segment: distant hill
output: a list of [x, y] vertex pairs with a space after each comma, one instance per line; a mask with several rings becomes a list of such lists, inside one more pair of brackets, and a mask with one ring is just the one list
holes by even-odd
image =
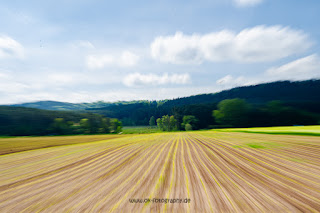
[[78, 104], [49, 101], [44, 101], [12, 105], [19, 106], [51, 110], [76, 110], [87, 111], [104, 115], [108, 117], [118, 118], [126, 125], [147, 125], [151, 116], [158, 117], [167, 114], [192, 114], [199, 118], [207, 118], [208, 123], [204, 122], [204, 126], [213, 122], [211, 116], [212, 109], [216, 109], [216, 104], [225, 99], [239, 98], [244, 99], [249, 103], [255, 105], [262, 105], [274, 100], [278, 100], [289, 106], [315, 113], [320, 113], [320, 80], [309, 80], [305, 81], [298, 81], [294, 82], [288, 81], [282, 81], [249, 86], [239, 87], [215, 93], [198, 95], [170, 100], [156, 101], [141, 101], [119, 102], [109, 103], [105, 102], [83, 103]]
[[34, 109], [54, 110], [62, 111], [71, 110], [83, 110], [95, 108], [101, 108], [111, 106], [116, 106], [120, 104], [133, 104], [137, 103], [146, 102], [147, 101], [129, 101], [109, 102], [105, 102], [101, 101], [89, 103], [70, 103], [66, 102], [50, 101], [36, 101], [38, 102], [33, 102], [27, 103], [8, 105], [10, 106], [19, 107], [36, 108]]
[[50, 110], [82, 110], [93, 107], [96, 108], [108, 106], [108, 103], [101, 102], [89, 103], [78, 103], [80, 104], [74, 103], [61, 102], [53, 101], [39, 101], [37, 102], [26, 103], [20, 104], [15, 104], [10, 106], [13, 106], [24, 107], [41, 109]]
[[[309, 80], [307, 81], [295, 81], [297, 82], [283, 81], [261, 84], [250, 86], [244, 86], [222, 91], [217, 93], [203, 94], [169, 100], [157, 101], [158, 105], [159, 103], [165, 106], [177, 106], [194, 104], [215, 103], [225, 99], [240, 98], [244, 99], [250, 103], [264, 103], [273, 100], [280, 100], [286, 102], [309, 102], [320, 101], [320, 80]], [[13, 106], [19, 106], [33, 108], [52, 110], [74, 110], [97, 109], [106, 109], [126, 105], [147, 103], [150, 101], [136, 101], [110, 102], [104, 102], [102, 101], [90, 103], [72, 103], [52, 101], [40, 101], [36, 102], [10, 105]]]

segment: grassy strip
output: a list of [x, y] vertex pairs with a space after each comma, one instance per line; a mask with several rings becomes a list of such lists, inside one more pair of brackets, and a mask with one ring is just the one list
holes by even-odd
[[266, 134], [284, 135], [292, 135], [309, 136], [320, 136], [320, 133], [310, 132], [298, 132], [282, 131], [273, 132], [265, 131], [255, 131], [247, 130], [249, 131], [243, 130], [233, 130], [231, 131], [229, 130], [224, 132], [238, 132], [249, 133]]
[[236, 132], [251, 133], [266, 134], [287, 135], [291, 135], [312, 136], [320, 136], [320, 125], [316, 125], [318, 126], [294, 126], [274, 127], [264, 127], [244, 128], [238, 128], [218, 129], [214, 129], [214, 131], [221, 132]]
[[123, 127], [122, 132], [122, 134], [145, 134], [154, 133], [158, 133], [163, 132], [160, 129], [155, 126], [156, 127], [144, 126], [126, 126], [128, 127]]

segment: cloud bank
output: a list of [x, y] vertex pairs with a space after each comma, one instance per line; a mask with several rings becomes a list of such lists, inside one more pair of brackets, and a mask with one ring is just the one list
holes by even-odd
[[254, 77], [248, 77], [242, 76], [234, 77], [231, 75], [227, 75], [222, 78], [217, 80], [216, 83], [221, 86], [229, 88], [240, 86], [244, 86], [276, 81], [283, 80], [290, 80], [297, 81], [301, 80], [320, 79], [320, 57], [316, 54], [314, 54], [309, 56], [301, 58], [283, 65], [277, 67], [273, 67], [267, 70], [263, 73]]
[[109, 54], [92, 55], [88, 55], [86, 59], [86, 64], [89, 69], [101, 69], [109, 66], [126, 67], [131, 67], [135, 66], [138, 62], [140, 58], [139, 56], [129, 51], [123, 51], [120, 55], [116, 56]]
[[162, 85], [175, 84], [180, 84], [180, 85], [189, 83], [191, 82], [189, 74], [174, 74], [170, 75], [166, 73], [162, 75], [151, 74], [147, 74], [133, 73], [134, 74], [130, 74], [124, 78], [123, 83], [125, 85], [129, 87], [136, 87], [145, 85], [154, 86]]
[[316, 54], [315, 54], [302, 58], [301, 58], [286, 64], [278, 67], [274, 67], [267, 70], [266, 73], [269, 76], [276, 79], [297, 80], [305, 80], [313, 78], [320, 78], [320, 57]]
[[162, 62], [176, 64], [200, 64], [205, 61], [216, 62], [222, 62], [226, 61], [231, 62], [249, 63], [268, 62], [273, 61], [306, 51], [312, 44], [307, 34], [301, 31], [292, 29], [288, 27], [276, 26], [258, 26], [245, 29], [238, 33], [227, 30], [200, 35], [201, 34], [186, 35], [179, 31], [175, 35], [167, 36], [162, 36], [155, 38], [150, 47], [153, 58]]

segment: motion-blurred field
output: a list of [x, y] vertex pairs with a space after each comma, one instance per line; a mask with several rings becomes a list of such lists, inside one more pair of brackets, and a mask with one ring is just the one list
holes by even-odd
[[[161, 212], [301, 212], [318, 212], [320, 208], [320, 138], [313, 136], [275, 135], [209, 131], [198, 131], [200, 132], [167, 133], [136, 135], [110, 139], [101, 137], [101, 141], [63, 146], [44, 148], [8, 154], [0, 156], [0, 212], [7, 212]], [[162, 199], [191, 199], [188, 203], [152, 202], [153, 198]], [[149, 198], [150, 202], [144, 203]]]
[[0, 155], [5, 154], [18, 152], [36, 149], [56, 146], [67, 145], [92, 142], [115, 138], [123, 137], [123, 135], [82, 135], [80, 136], [61, 136], [39, 137], [14, 137], [0, 138]]
[[127, 127], [123, 127], [122, 130], [123, 134], [138, 134], [155, 133], [159, 133], [162, 131], [156, 126], [151, 127], [149, 126], [125, 126]]
[[294, 126], [274, 127], [264, 127], [244, 128], [238, 128], [224, 129], [216, 130], [214, 131], [233, 132], [239, 132], [256, 133], [273, 134], [277, 134], [296, 135], [305, 135], [316, 136], [320, 136], [320, 125], [316, 125], [314, 126]]

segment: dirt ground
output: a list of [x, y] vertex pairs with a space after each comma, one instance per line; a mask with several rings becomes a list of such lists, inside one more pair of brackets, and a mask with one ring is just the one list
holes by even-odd
[[167, 133], [132, 136], [89, 143], [38, 149], [4, 155], [0, 155], [0, 212], [14, 213], [19, 212], [320, 212], [320, 137], [277, 135], [204, 131], [199, 132]]

